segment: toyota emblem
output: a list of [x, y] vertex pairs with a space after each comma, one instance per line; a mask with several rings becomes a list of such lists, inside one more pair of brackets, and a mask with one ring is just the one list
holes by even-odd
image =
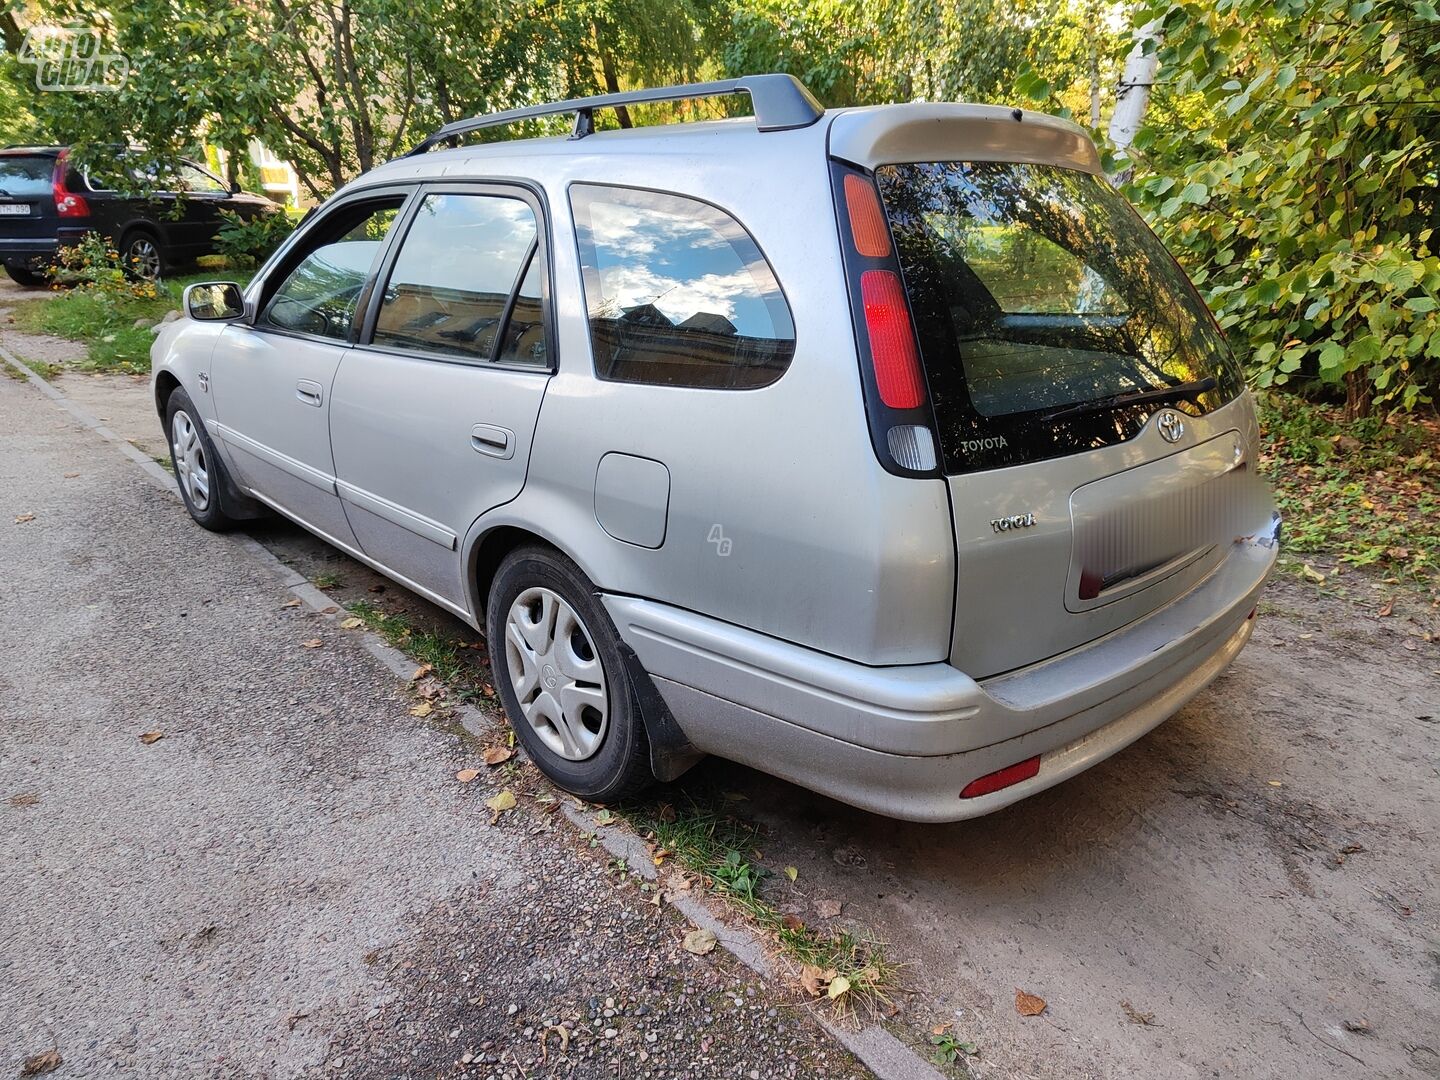
[[1185, 426], [1181, 415], [1171, 410], [1164, 410], [1158, 415], [1157, 426], [1161, 437], [1166, 441], [1173, 444], [1179, 441], [1184, 434]]

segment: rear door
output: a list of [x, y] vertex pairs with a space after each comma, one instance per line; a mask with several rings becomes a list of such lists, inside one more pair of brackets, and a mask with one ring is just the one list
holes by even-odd
[[547, 313], [548, 265], [541, 204], [528, 189], [506, 185], [427, 185], [419, 194], [381, 278], [365, 332], [341, 368], [334, 389], [330, 422], [339, 493], [361, 548], [371, 558], [453, 606], [463, 608], [466, 600], [460, 545], [470, 525], [486, 511], [515, 497], [524, 484], [532, 437], [551, 369]]
[[958, 568], [952, 663], [979, 678], [1043, 660], [1120, 628], [1187, 592], [1218, 564], [1239, 526], [1235, 507], [1251, 485], [1246, 475], [1251, 453], [1231, 403], [1244, 387], [1218, 329], [1182, 272], [1130, 207], [1102, 178], [1077, 169], [1030, 163], [954, 161], [880, 166], [874, 174], [890, 227], [920, 350], [952, 505]]

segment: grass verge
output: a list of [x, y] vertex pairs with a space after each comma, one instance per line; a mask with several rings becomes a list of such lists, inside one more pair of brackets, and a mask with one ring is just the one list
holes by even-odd
[[1337, 410], [1288, 395], [1269, 395], [1259, 400], [1264, 443], [1261, 468], [1273, 486], [1285, 524], [1285, 547], [1295, 554], [1328, 556], [1358, 567], [1376, 567], [1432, 590], [1440, 586], [1440, 423], [1415, 416], [1345, 422]]
[[45, 334], [87, 343], [87, 358], [81, 366], [89, 370], [139, 374], [150, 372], [150, 349], [156, 337], [151, 328], [170, 311], [177, 309], [185, 286], [198, 281], [215, 280], [218, 275], [244, 283], [251, 276], [249, 271], [224, 270], [203, 272], [162, 280], [157, 298], [138, 297], [92, 285], [60, 290], [52, 298], [19, 301], [9, 308], [16, 330], [24, 333]]
[[[760, 865], [758, 847], [764, 840], [758, 827], [732, 814], [723, 795], [691, 795], [676, 804], [657, 796], [599, 812], [601, 819], [622, 818], [653, 845], [657, 866], [668, 860], [695, 877], [777, 946], [779, 952], [800, 967], [800, 984], [812, 996], [828, 1001], [841, 1016], [859, 1013], [874, 1017], [892, 1014], [900, 969], [886, 958], [883, 944], [848, 931], [808, 926], [796, 916], [782, 912], [765, 891], [765, 882], [776, 875]], [[405, 615], [389, 613], [367, 600], [349, 603], [345, 607], [387, 642], [430, 670], [427, 674], [444, 684], [448, 697], [481, 707], [499, 709], [486, 651], [443, 633], [419, 629]]]

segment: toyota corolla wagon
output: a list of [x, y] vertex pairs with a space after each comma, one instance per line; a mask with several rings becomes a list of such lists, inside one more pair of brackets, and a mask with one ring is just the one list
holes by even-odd
[[[457, 122], [334, 194], [243, 289], [226, 282], [193, 287], [153, 349], [153, 386], [186, 507], [208, 529], [274, 510], [486, 633], [504, 708], [524, 749], [559, 787], [607, 803], [719, 754], [886, 816], [939, 822], [984, 814], [1059, 782], [1140, 738], [1220, 674], [1246, 643], [1280, 533], [1274, 505], [1256, 474], [1256, 413], [1218, 327], [1174, 260], [1103, 175], [1094, 145], [1078, 126], [1026, 110], [962, 104], [912, 104], [826, 111], [790, 76], [771, 75], [564, 102]], [[753, 117], [596, 132], [596, 111], [645, 102], [748, 93]], [[544, 116], [574, 116], [571, 135], [464, 145], [467, 133]]]

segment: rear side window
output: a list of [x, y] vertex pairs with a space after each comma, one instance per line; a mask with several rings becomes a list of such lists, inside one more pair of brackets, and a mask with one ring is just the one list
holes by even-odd
[[55, 167], [55, 158], [42, 156], [0, 155], [0, 198], [25, 199], [48, 196], [52, 193], [52, 179]]
[[[414, 349], [483, 361], [494, 360], [516, 285], [533, 261], [537, 268], [521, 287], [522, 295], [529, 286], [534, 296], [517, 301], [501, 359], [507, 362], [545, 363], [538, 283], [537, 222], [530, 206], [521, 199], [481, 194], [436, 193], [425, 196], [402, 242], [382, 298], [372, 341], [378, 345]], [[540, 341], [538, 352], [532, 337], [521, 350], [516, 337], [535, 327]]]
[[575, 184], [571, 193], [597, 377], [601, 379], [680, 387], [743, 389], [764, 386], [780, 378], [792, 359], [796, 341], [790, 311], [771, 268], [751, 236], [732, 216], [712, 205], [677, 195], [634, 189]]

